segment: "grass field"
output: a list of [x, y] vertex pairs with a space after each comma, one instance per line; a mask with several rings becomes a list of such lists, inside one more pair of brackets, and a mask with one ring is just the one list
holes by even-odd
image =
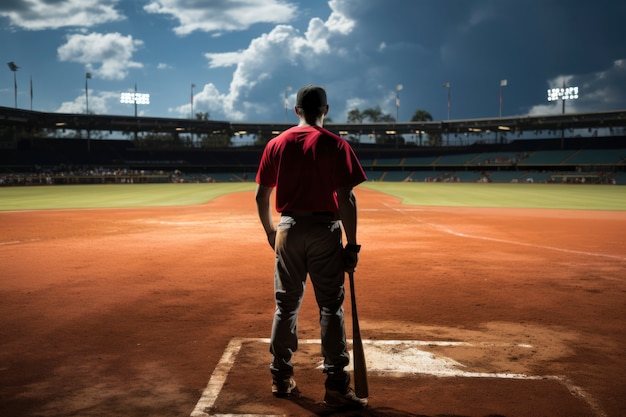
[[503, 208], [537, 208], [560, 209], [602, 210], [626, 210], [626, 189], [620, 186], [600, 185], [527, 184], [495, 184], [473, 183], [416, 183], [390, 182], [388, 183], [368, 183], [363, 186], [399, 197], [404, 204], [428, 206], [486, 207]]
[[[271, 395], [267, 339], [275, 306], [272, 290], [275, 258], [256, 213], [253, 183], [135, 184], [0, 187], [0, 393], [0, 416], [22, 417], [183, 416], [329, 416], [320, 402], [324, 394], [324, 376], [320, 369], [319, 313], [313, 292], [306, 295], [297, 329], [302, 342], [295, 360], [302, 397], [288, 401]], [[626, 187], [577, 185], [368, 182], [357, 188], [359, 211], [359, 243], [364, 245], [357, 274], [360, 324], [365, 339], [371, 397], [370, 406], [357, 414], [363, 417], [482, 416], [626, 417], [625, 303], [626, 278]]]
[[[626, 189], [619, 186], [586, 185], [534, 184], [417, 183], [369, 182], [361, 186], [399, 197], [405, 204], [428, 206], [522, 208], [574, 209], [585, 210], [626, 210]], [[0, 188], [0, 211], [19, 210], [41, 210], [75, 208], [112, 208], [135, 207], [179, 206], [202, 204], [224, 194], [254, 190], [255, 183], [242, 183], [192, 184], [143, 184], [43, 186]]]

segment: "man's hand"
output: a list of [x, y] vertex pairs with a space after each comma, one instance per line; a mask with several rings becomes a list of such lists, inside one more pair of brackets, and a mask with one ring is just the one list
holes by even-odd
[[360, 245], [348, 244], [344, 249], [344, 270], [347, 272], [354, 272], [358, 263], [358, 253], [360, 250]]
[[268, 242], [273, 250], [275, 250], [276, 232], [276, 230], [273, 230], [268, 233], [267, 232], [267, 236]]

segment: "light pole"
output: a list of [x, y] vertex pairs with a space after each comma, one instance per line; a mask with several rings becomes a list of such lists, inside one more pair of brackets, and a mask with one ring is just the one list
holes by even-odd
[[402, 84], [398, 84], [396, 87], [396, 121], [400, 120], [399, 119], [399, 111], [400, 103], [399, 92], [403, 89], [403, 85]]
[[14, 62], [9, 62], [7, 64], [9, 68], [13, 73], [14, 77], [14, 98], [15, 108], [17, 108], [17, 88], [16, 73], [19, 68]]
[[192, 83], [191, 86], [190, 102], [191, 108], [191, 119], [194, 119], [194, 112], [193, 107], [194, 95], [193, 91], [195, 87], [195, 84]]
[[137, 93], [137, 87], [135, 83], [135, 88], [134, 93], [121, 93], [120, 99], [120, 103], [125, 104], [134, 104], [134, 114], [137, 118], [137, 104], [150, 104], [150, 95], [148, 94]]
[[451, 96], [450, 89], [451, 85], [450, 82], [447, 82], [442, 85], [446, 88], [447, 88], [447, 120], [450, 120], [450, 116], [451, 100]]
[[288, 108], [289, 110], [288, 101], [288, 92], [292, 90], [292, 88], [291, 86], [287, 86], [285, 89], [284, 98], [284, 102], [285, 118], [285, 122], [289, 121], [288, 120]]
[[[566, 113], [565, 112], [565, 104], [566, 100], [575, 100], [579, 98], [579, 87], [566, 87], [564, 80], [562, 88], [552, 88], [547, 90], [548, 98], [547, 96], [548, 101], [553, 101], [562, 100], [562, 114]], [[564, 127], [562, 127], [561, 142], [561, 149], [564, 149]]]
[[[447, 89], [447, 119], [449, 122], [450, 118], [451, 100], [451, 89], [450, 91], [451, 86], [450, 82], [446, 82], [442, 85]], [[449, 127], [446, 128], [447, 133], [447, 137], [446, 141], [449, 146]]]
[[548, 101], [553, 101], [562, 100], [562, 114], [566, 113], [565, 112], [565, 100], [575, 100], [579, 98], [579, 87], [566, 87], [563, 81], [563, 88], [552, 88], [547, 90], [548, 96]]
[[85, 88], [86, 106], [86, 114], [89, 114], [88, 99], [88, 80], [92, 78], [92, 76], [90, 72], [87, 72], [85, 76]]
[[502, 115], [503, 95], [503, 87], [507, 86], [508, 82], [506, 79], [502, 79], [500, 83], [500, 87], [499, 104], [499, 116], [501, 119]]
[[[134, 93], [121, 93], [120, 99], [120, 103], [125, 104], [134, 104], [134, 111], [135, 119], [137, 116], [137, 104], [150, 104], [150, 94], [143, 94], [137, 93], [137, 86], [135, 83], [135, 88]], [[135, 141], [137, 138], [137, 129], [135, 129]]]

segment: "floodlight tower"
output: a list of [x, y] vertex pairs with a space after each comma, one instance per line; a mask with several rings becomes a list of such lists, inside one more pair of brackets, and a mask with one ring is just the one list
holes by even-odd
[[[135, 88], [134, 93], [121, 93], [120, 102], [123, 104], [134, 104], [134, 111], [135, 119], [137, 116], [137, 104], [150, 104], [150, 94], [145, 94], [137, 93], [137, 86], [135, 83]], [[137, 141], [137, 129], [135, 129], [134, 136]]]
[[548, 101], [553, 101], [562, 100], [562, 114], [566, 113], [565, 112], [565, 104], [566, 100], [575, 100], [579, 98], [579, 87], [576, 86], [572, 87], [566, 87], [564, 82], [562, 88], [552, 88], [547, 90], [548, 96]]
[[148, 94], [137, 93], [137, 87], [135, 83], [135, 88], [134, 93], [121, 93], [120, 100], [121, 104], [134, 104], [134, 114], [137, 118], [137, 105], [140, 104], [146, 104], [144, 105], [150, 104], [150, 95]]
[[292, 89], [292, 87], [291, 86], [287, 86], [285, 89], [284, 98], [284, 102], [285, 118], [285, 122], [289, 121], [288, 120], [288, 107], [289, 109], [288, 102], [288, 94]]
[[499, 104], [499, 116], [501, 119], [502, 115], [503, 95], [503, 87], [507, 86], [508, 85], [508, 81], [506, 79], [502, 79], [500, 83], [500, 87]]
[[[451, 86], [450, 82], [446, 82], [442, 85], [447, 89], [447, 119], [449, 122], [450, 118], [451, 100], [451, 89], [450, 91]], [[447, 135], [446, 141], [449, 146], [450, 133], [449, 130], [449, 126], [446, 127], [447, 133], [446, 137]]]
[[194, 112], [193, 108], [194, 102], [193, 104], [194, 98], [194, 91], [193, 91], [196, 85], [193, 83], [192, 82], [191, 87], [190, 103], [191, 109], [191, 119], [194, 119]]
[[451, 86], [450, 82], [447, 82], [442, 85], [446, 88], [447, 88], [447, 120], [450, 120], [450, 116], [451, 100], [451, 92], [450, 90]]
[[[547, 90], [548, 96], [548, 101], [553, 101], [562, 100], [562, 114], [566, 113], [565, 112], [565, 104], [566, 100], [575, 100], [579, 98], [579, 87], [576, 86], [572, 87], [566, 87], [565, 82], [563, 82], [563, 88], [552, 88]], [[561, 149], [564, 149], [564, 127], [562, 127], [561, 142]]]
[[399, 119], [399, 113], [400, 101], [399, 92], [403, 89], [403, 85], [402, 84], [398, 84], [396, 87], [396, 121], [400, 120]]
[[19, 68], [14, 62], [9, 62], [7, 64], [9, 68], [13, 73], [14, 77], [14, 96], [15, 108], [17, 108], [17, 88], [16, 73]]
[[92, 76], [90, 72], [86, 72], [85, 79], [85, 88], [86, 106], [86, 112], [84, 113], [88, 114], [89, 113], [88, 100], [88, 80], [92, 78]]

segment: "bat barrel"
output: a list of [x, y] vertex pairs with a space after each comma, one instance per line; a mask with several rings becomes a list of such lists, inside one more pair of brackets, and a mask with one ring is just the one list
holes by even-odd
[[368, 398], [369, 394], [365, 356], [361, 337], [357, 310], [354, 280], [354, 276], [353, 272], [349, 272], [349, 279], [351, 295], [353, 338], [353, 357], [354, 379], [354, 387], [356, 395], [360, 398]]

